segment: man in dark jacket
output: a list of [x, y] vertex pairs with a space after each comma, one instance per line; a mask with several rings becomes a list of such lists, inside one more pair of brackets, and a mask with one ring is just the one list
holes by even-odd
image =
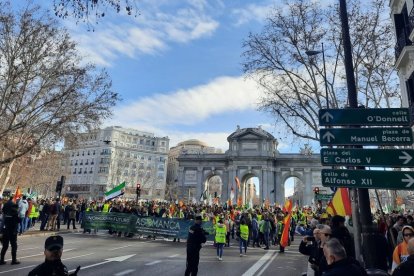
[[187, 258], [185, 276], [196, 276], [198, 272], [199, 257], [199, 253], [201, 248], [201, 244], [206, 242], [206, 234], [204, 230], [201, 226], [202, 222], [202, 216], [196, 216], [194, 225], [190, 227], [187, 242]]
[[331, 224], [332, 234], [331, 238], [335, 238], [339, 240], [344, 247], [346, 251], [348, 257], [350, 257], [355, 258], [355, 254], [354, 243], [353, 239], [348, 229], [346, 228], [345, 224], [345, 220], [344, 216], [336, 215], [331, 218]]
[[77, 273], [80, 269], [80, 267], [77, 268], [76, 271], [70, 274], [69, 273], [66, 266], [62, 263], [61, 259], [63, 251], [63, 238], [58, 235], [56, 236], [51, 236], [46, 239], [45, 244], [45, 252], [44, 250], [45, 258], [45, 262], [41, 264], [28, 273], [29, 276], [44, 276], [53, 275], [60, 276], [77, 275]]
[[412, 238], [408, 241], [407, 245], [407, 249], [409, 256], [406, 261], [400, 264], [394, 271], [392, 275], [393, 276], [399, 276], [414, 275], [414, 238]]
[[17, 233], [19, 221], [18, 212], [18, 208], [17, 204], [12, 201], [11, 197], [8, 202], [4, 205], [2, 211], [3, 211], [4, 223], [2, 245], [1, 255], [0, 262], [0, 266], [6, 263], [4, 259], [10, 242], [11, 248], [12, 261], [11, 265], [20, 264], [16, 257], [17, 253]]
[[337, 238], [333, 238], [328, 240], [325, 244], [323, 248], [324, 254], [328, 265], [322, 276], [348, 276], [350, 275], [355, 276], [367, 276], [367, 274], [363, 267], [355, 260], [347, 257], [345, 249]]

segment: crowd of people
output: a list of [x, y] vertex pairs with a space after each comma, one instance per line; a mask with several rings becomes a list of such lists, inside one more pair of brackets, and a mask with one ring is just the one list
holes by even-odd
[[[2, 223], [3, 234], [0, 264], [4, 264], [4, 256], [10, 243], [12, 250], [12, 264], [19, 264], [16, 256], [17, 246], [16, 242], [18, 234], [22, 234], [36, 224], [40, 223], [40, 231], [59, 231], [62, 227], [67, 228], [77, 229], [77, 225], [81, 224], [86, 212], [116, 212], [132, 214], [139, 216], [150, 216], [191, 220], [210, 221], [214, 224], [214, 243], [217, 249], [217, 261], [222, 261], [225, 256], [226, 247], [230, 247], [230, 242], [237, 242], [239, 249], [240, 257], [246, 256], [249, 247], [260, 247], [267, 250], [273, 247], [284, 253], [284, 247], [279, 243], [285, 226], [283, 221], [287, 214], [286, 210], [278, 206], [255, 206], [251, 208], [239, 206], [192, 204], [185, 204], [181, 202], [167, 202], [115, 200], [103, 202], [80, 200], [74, 200], [62, 198], [34, 200], [24, 196], [18, 200], [0, 201], [3, 218]], [[288, 230], [290, 243], [296, 236], [302, 236], [299, 251], [303, 254], [308, 256], [308, 270], [307, 275], [349, 275], [350, 270], [354, 276], [365, 275], [365, 271], [356, 260], [353, 237], [345, 218], [337, 215], [332, 217], [328, 215], [321, 209], [302, 208], [294, 207], [291, 213], [291, 222]], [[414, 222], [413, 215], [409, 213], [404, 214], [397, 212], [382, 214], [378, 212], [374, 216], [379, 235], [378, 243], [382, 250], [384, 261], [380, 268], [395, 275], [407, 275], [405, 271], [414, 271]], [[118, 235], [122, 233], [108, 233]]]

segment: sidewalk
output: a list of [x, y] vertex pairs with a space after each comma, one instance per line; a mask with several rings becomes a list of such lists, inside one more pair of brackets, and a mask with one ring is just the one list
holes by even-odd
[[18, 238], [36, 236], [47, 236], [61, 234], [83, 232], [83, 228], [82, 230], [80, 224], [76, 224], [77, 229], [67, 229], [67, 226], [62, 224], [60, 228], [60, 230], [50, 231], [49, 230], [45, 231], [40, 231], [40, 223], [37, 222], [35, 226], [26, 231], [21, 235], [18, 236]]

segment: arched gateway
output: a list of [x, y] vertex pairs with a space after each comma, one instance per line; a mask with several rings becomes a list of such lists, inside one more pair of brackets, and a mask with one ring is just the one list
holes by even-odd
[[[215, 153], [183, 154], [178, 157], [179, 166], [178, 171], [178, 186], [182, 198], [192, 197], [198, 201], [203, 192], [208, 188], [208, 183], [213, 177], [221, 179], [221, 201], [225, 202], [230, 198], [232, 185], [235, 193], [234, 201], [240, 196], [246, 201], [249, 187], [247, 181], [253, 177], [257, 177], [259, 181], [258, 194], [261, 201], [268, 199], [272, 203], [276, 202], [283, 204], [285, 196], [284, 183], [290, 177], [295, 176], [304, 184], [303, 205], [310, 205], [313, 197], [312, 187], [321, 186], [321, 163], [319, 154], [280, 154], [277, 150], [277, 141], [272, 135], [261, 128], [247, 128], [241, 129], [239, 128], [227, 138], [229, 145], [229, 150], [222, 154]], [[235, 181], [236, 177], [240, 182], [240, 190]]]

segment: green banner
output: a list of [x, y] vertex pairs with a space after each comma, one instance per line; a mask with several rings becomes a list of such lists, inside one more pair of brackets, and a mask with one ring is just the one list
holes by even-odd
[[[174, 218], [165, 218], [155, 217], [137, 216], [132, 214], [116, 213], [86, 212], [83, 222], [82, 228], [87, 229], [99, 229], [148, 235], [152, 235], [173, 238], [180, 238], [187, 239], [189, 228], [194, 224], [194, 220], [189, 220]], [[214, 240], [214, 230], [212, 222], [203, 222], [203, 229], [210, 234], [206, 237], [210, 240]]]

